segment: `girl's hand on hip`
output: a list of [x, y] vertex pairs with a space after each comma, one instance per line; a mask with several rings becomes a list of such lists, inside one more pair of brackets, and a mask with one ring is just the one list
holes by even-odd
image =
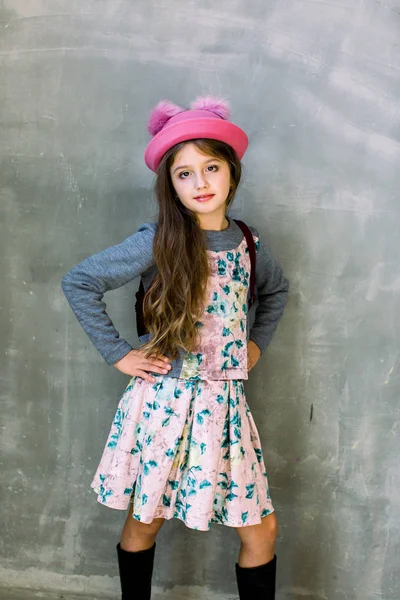
[[130, 377], [137, 376], [149, 381], [153, 382], [157, 380], [147, 372], [165, 374], [169, 372], [171, 368], [170, 362], [168, 357], [163, 355], [158, 355], [152, 354], [150, 357], [146, 358], [143, 350], [132, 350], [121, 359], [114, 364], [114, 367], [123, 373], [132, 376]]
[[248, 342], [247, 351], [247, 355], [248, 371], [250, 371], [255, 365], [258, 361], [261, 355], [261, 351], [257, 344], [251, 340]]

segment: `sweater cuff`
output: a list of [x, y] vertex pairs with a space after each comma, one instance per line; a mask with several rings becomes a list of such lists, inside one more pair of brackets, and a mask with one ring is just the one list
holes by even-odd
[[249, 337], [249, 341], [253, 341], [259, 348], [261, 352], [261, 354], [263, 354], [270, 340], [269, 339], [267, 340], [265, 339], [265, 335], [261, 337], [262, 336], [257, 336], [257, 334], [256, 333], [252, 333]]
[[121, 341], [121, 342], [115, 345], [113, 343], [112, 352], [102, 353], [103, 357], [109, 366], [113, 366], [133, 349], [133, 347], [125, 341]]

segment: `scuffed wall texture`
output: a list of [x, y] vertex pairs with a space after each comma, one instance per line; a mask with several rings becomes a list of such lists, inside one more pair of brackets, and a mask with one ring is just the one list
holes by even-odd
[[[272, 344], [250, 376], [245, 390], [261, 435], [280, 531], [277, 545], [279, 598], [345, 600], [400, 600], [399, 368], [400, 258], [399, 164], [400, 158], [400, 3], [374, 0], [238, 2], [122, 0], [4, 0], [0, 2], [0, 317], [2, 426], [1, 435], [1, 584], [72, 590], [117, 597], [118, 586], [115, 548], [125, 515], [98, 505], [89, 485], [127, 378], [105, 364], [80, 328], [60, 291], [62, 275], [86, 256], [124, 239], [157, 213], [151, 190], [153, 177], [142, 162], [148, 137], [145, 126], [150, 107], [163, 97], [185, 104], [201, 93], [221, 94], [231, 101], [233, 118], [250, 134], [250, 148], [244, 159], [245, 177], [231, 214], [257, 226], [284, 268], [291, 283], [290, 301]], [[234, 531], [217, 525], [207, 534], [187, 530], [179, 521], [168, 522], [160, 533], [154, 580], [157, 590], [189, 585], [181, 597], [201, 598], [206, 585], [212, 598], [235, 596], [234, 565], [240, 543]], [[138, 281], [105, 296], [109, 312], [121, 333], [136, 345], [134, 302]]]

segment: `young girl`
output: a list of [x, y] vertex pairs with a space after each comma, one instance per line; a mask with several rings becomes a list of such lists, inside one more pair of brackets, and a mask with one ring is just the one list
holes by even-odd
[[[145, 152], [146, 165], [157, 174], [155, 190], [159, 208], [158, 222], [145, 223], [125, 241], [88, 258], [70, 270], [62, 279], [62, 288], [80, 324], [107, 363], [131, 377], [119, 403], [100, 463], [91, 484], [100, 502], [113, 509], [129, 510], [117, 550], [123, 599], [150, 600], [156, 537], [165, 519], [180, 518], [189, 528], [206, 531], [213, 522], [236, 528], [241, 541], [236, 573], [240, 599], [263, 600], [275, 598], [276, 558], [274, 551], [277, 527], [259, 435], [245, 397], [244, 382], [270, 342], [287, 302], [288, 281], [254, 227], [250, 228], [256, 248], [256, 284], [258, 303], [250, 329], [248, 315], [251, 267], [250, 252], [241, 227], [227, 215], [241, 179], [241, 160], [249, 144], [245, 132], [230, 121], [226, 102], [209, 97], [197, 99], [188, 110], [163, 100], [153, 111], [148, 125], [152, 138]], [[102, 298], [106, 291], [120, 287], [140, 275], [144, 286], [143, 317], [147, 332], [139, 337], [141, 348], [135, 349], [118, 333], [108, 315]]]

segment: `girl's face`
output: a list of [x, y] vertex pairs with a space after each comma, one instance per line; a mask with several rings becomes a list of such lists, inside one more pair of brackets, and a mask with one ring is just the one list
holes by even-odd
[[209, 215], [213, 213], [216, 217], [225, 216], [226, 202], [230, 189], [231, 181], [230, 171], [228, 163], [220, 159], [207, 155], [202, 154], [193, 143], [187, 143], [177, 154], [170, 169], [171, 180], [177, 195], [182, 203], [190, 210], [200, 215]]

